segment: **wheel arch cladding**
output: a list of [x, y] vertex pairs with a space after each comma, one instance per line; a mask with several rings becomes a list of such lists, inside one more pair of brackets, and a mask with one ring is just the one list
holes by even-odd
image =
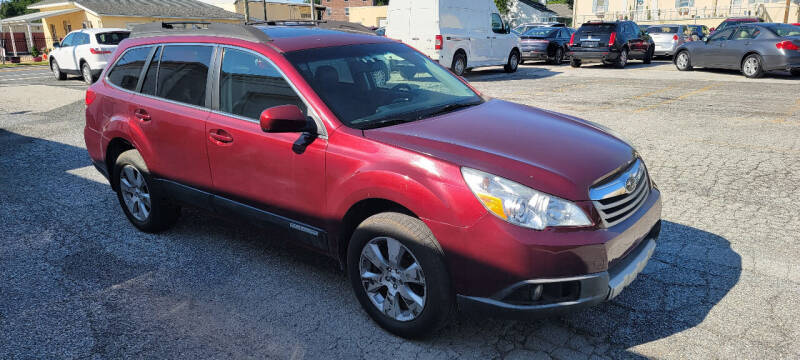
[[[136, 149], [131, 142], [125, 139], [120, 137], [116, 137], [111, 140], [108, 145], [105, 154], [105, 163], [108, 169], [109, 175], [113, 174], [113, 170], [117, 159], [119, 155], [126, 151]], [[118, 190], [118, 184], [111, 175], [110, 183], [113, 190]]]
[[399, 203], [391, 200], [380, 198], [368, 198], [357, 202], [350, 207], [342, 219], [341, 226], [336, 237], [336, 253], [342, 264], [346, 264], [348, 246], [353, 233], [358, 226], [365, 220], [371, 216], [385, 212], [395, 212], [404, 214], [416, 218], [420, 218], [406, 207]]

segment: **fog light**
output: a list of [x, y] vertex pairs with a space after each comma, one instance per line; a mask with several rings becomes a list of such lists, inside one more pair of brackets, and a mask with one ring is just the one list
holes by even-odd
[[539, 284], [541, 285], [532, 286], [530, 292], [530, 296], [532, 301], [539, 301], [541, 298], [543, 290], [543, 285]]

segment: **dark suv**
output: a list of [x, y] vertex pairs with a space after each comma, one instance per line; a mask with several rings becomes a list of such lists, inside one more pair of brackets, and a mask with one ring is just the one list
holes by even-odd
[[457, 308], [508, 314], [513, 317], [574, 310], [614, 298], [637, 276], [653, 253], [660, 230], [661, 195], [635, 148], [599, 125], [567, 115], [484, 97], [466, 82], [413, 48], [383, 37], [298, 26], [257, 26], [210, 24], [204, 29], [181, 29], [160, 23], [135, 26], [131, 38], [121, 43], [111, 65], [86, 93], [85, 144], [96, 168], [107, 176], [130, 223], [145, 232], [165, 231], [178, 220], [182, 206], [192, 206], [266, 226], [265, 236], [282, 227], [291, 241], [338, 259], [348, 274], [357, 300], [377, 323], [400, 336], [421, 336], [441, 326]]
[[613, 64], [619, 68], [624, 68], [630, 59], [641, 59], [646, 64], [651, 63], [655, 49], [655, 45], [652, 39], [633, 21], [618, 21], [612, 22], [595, 21], [584, 23], [570, 38], [568, 56], [571, 57], [571, 67], [579, 67], [585, 62], [602, 62], [606, 64]]

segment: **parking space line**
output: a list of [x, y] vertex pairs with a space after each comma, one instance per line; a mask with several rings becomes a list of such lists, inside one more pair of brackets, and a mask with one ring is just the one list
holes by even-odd
[[712, 84], [702, 88], [692, 91], [671, 99], [665, 100], [657, 104], [649, 106], [639, 108], [633, 111], [637, 113], [657, 108], [661, 106], [669, 104], [676, 101], [684, 99], [688, 97], [702, 93], [711, 89], [715, 87], [719, 86], [719, 84]]
[[33, 79], [37, 79], [48, 78], [51, 76], [47, 75], [42, 75], [44, 76], [24, 77], [10, 77], [12, 78], [4, 77], [0, 77], [0, 80], [13, 81], [24, 80]]
[[32, 67], [28, 66], [24, 66], [26, 67], [17, 68], [5, 69], [0, 69], [0, 73], [18, 72], [21, 71], [49, 71], [49, 67], [40, 66]]

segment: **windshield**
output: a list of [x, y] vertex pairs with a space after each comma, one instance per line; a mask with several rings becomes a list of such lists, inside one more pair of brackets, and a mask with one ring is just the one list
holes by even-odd
[[532, 28], [527, 31], [523, 34], [524, 36], [543, 37], [548, 37], [556, 31], [552, 28], [547, 28], [541, 27], [543, 28]]
[[312, 49], [290, 52], [285, 55], [325, 103], [346, 126], [361, 129], [368, 129], [416, 120], [484, 102], [481, 98], [459, 79], [427, 57], [401, 43], [382, 43], [378, 44], [363, 44]]
[[583, 34], [589, 33], [598, 34], [610, 34], [616, 30], [616, 24], [584, 24], [579, 28], [578, 33]]
[[669, 26], [653, 26], [649, 28], [648, 28], [646, 32], [649, 33], [676, 33], [678, 32], [678, 28], [677, 26], [673, 27]]
[[119, 31], [121, 32], [116, 32], [100, 33], [96, 34], [96, 37], [98, 44], [107, 45], [117, 45], [123, 40], [130, 36], [130, 32], [125, 32]]
[[800, 26], [796, 26], [787, 24], [775, 24], [768, 27], [773, 33], [780, 37], [795, 36], [800, 36]]

